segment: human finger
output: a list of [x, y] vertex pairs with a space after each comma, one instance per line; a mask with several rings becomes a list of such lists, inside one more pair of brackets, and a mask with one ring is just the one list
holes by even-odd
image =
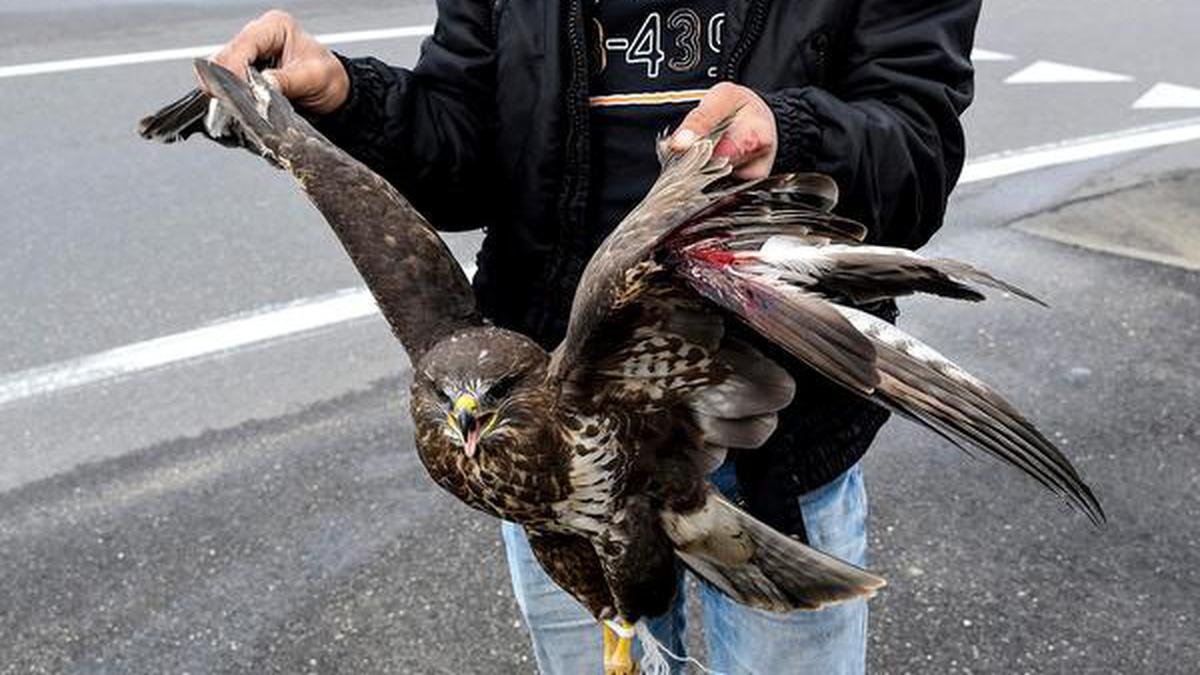
[[750, 91], [743, 87], [727, 82], [722, 82], [711, 88], [704, 96], [696, 107], [690, 111], [673, 135], [671, 141], [671, 148], [676, 151], [686, 150], [697, 140], [710, 134], [717, 125], [739, 110], [746, 101]]

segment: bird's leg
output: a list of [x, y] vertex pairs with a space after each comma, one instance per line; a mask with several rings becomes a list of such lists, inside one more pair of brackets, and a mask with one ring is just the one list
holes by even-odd
[[634, 626], [622, 619], [603, 621], [604, 641], [604, 668], [605, 675], [635, 675], [639, 672], [638, 667], [632, 656], [632, 647], [635, 634]]
[[611, 657], [614, 652], [619, 639], [616, 633], [609, 627], [607, 622], [601, 621], [604, 646], [604, 662], [607, 671], [607, 665]]

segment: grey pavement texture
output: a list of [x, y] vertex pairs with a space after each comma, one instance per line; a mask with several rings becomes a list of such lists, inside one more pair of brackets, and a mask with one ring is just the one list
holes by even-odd
[[[976, 153], [1001, 151], [1197, 114], [1196, 110], [1129, 110], [1129, 105], [1155, 81], [1167, 81], [1200, 88], [1200, 70], [1196, 65], [1194, 35], [1181, 27], [1200, 25], [1200, 3], [1172, 1], [1134, 4], [1123, 0], [1103, 0], [1046, 2], [1039, 0], [1005, 0], [1001, 2], [985, 2], [976, 44], [1017, 57], [1013, 62], [980, 62], [977, 103], [967, 114], [969, 147]], [[1133, 76], [1131, 82], [1099, 84], [1003, 85], [1004, 78], [1036, 60], [1046, 60]]]
[[1084, 195], [1065, 203], [1051, 212], [1025, 220], [1017, 225], [1022, 230], [1061, 242], [1107, 252], [1200, 271], [1200, 176], [1191, 171], [1175, 174], [1168, 173], [1155, 180], [1115, 189], [1126, 193], [1115, 197], [1111, 192]]
[[[412, 451], [402, 376], [293, 414], [148, 447], [0, 495], [0, 596], [1, 672], [528, 672], [527, 650], [506, 583], [495, 523], [452, 501], [426, 479]], [[1186, 347], [1200, 338], [1200, 278], [1194, 272], [1067, 247], [1006, 228], [952, 225], [934, 251], [977, 259], [986, 254], [991, 270], [1044, 295], [1055, 308], [1047, 311], [1003, 298], [978, 307], [909, 302], [902, 323], [999, 386], [1052, 433], [1095, 486], [1113, 521], [1099, 532], [1027, 483], [989, 461], [969, 461], [927, 432], [893, 421], [869, 457], [872, 566], [893, 582], [873, 604], [871, 671], [888, 673], [1045, 672], [1191, 673], [1200, 656], [1195, 638], [1200, 582], [1197, 566], [1200, 468], [1195, 461], [1200, 430], [1200, 363]]]
[[[876, 605], [871, 660], [875, 672], [1193, 673], [1199, 660], [1200, 576], [1197, 569], [1200, 468], [1200, 357], [1200, 276], [1191, 271], [1090, 251], [1040, 239], [1007, 227], [955, 227], [954, 221], [932, 251], [986, 262], [990, 270], [1040, 294], [1053, 308], [1038, 311], [1011, 300], [963, 307], [925, 301], [909, 303], [900, 323], [1003, 390], [1060, 444], [1100, 494], [1112, 522], [1099, 532], [1038, 494], [1037, 490], [986, 460], [971, 463], [910, 425], [893, 422], [868, 458], [874, 559], [894, 583]], [[1138, 194], [1129, 190], [1103, 199], [1105, 208], [1122, 212]], [[1139, 215], [1151, 219], [1175, 209], [1169, 202]], [[959, 201], [958, 214], [972, 201], [968, 194]]]
[[407, 401], [395, 379], [292, 415], [154, 446], [0, 496], [0, 597], [1, 673], [217, 673], [519, 672], [527, 658], [507, 586], [496, 522], [474, 514], [432, 486], [415, 458], [405, 420]]
[[[531, 673], [530, 652], [509, 591], [495, 524], [435, 489], [414, 456], [406, 408], [407, 366], [380, 319], [371, 319], [0, 408], [0, 673]], [[1194, 260], [1197, 144], [1094, 161], [960, 188], [931, 252], [975, 262], [1049, 300], [1050, 311], [1001, 297], [977, 306], [919, 300], [903, 303], [902, 325], [997, 386], [1061, 444], [1095, 486], [1113, 522], [1100, 532], [1009, 471], [985, 460], [975, 461], [904, 421], [890, 423], [867, 459], [872, 566], [892, 582], [873, 604], [870, 662], [875, 673], [1196, 673], [1200, 647], [1200, 272], [1095, 249], [1112, 240], [1137, 249], [1166, 245]], [[0, 81], [0, 303], [0, 372], [5, 374], [203, 325], [224, 316], [356, 285], [359, 281], [319, 219], [285, 178], [250, 159], [198, 144], [166, 149], [142, 144], [131, 134], [134, 119], [191, 86], [186, 63], [178, 61]], [[1158, 78], [1200, 86], [1189, 33], [1200, 4], [1176, 0], [1138, 7], [1117, 0], [1015, 1], [987, 5], [978, 43], [1017, 56], [1015, 62], [979, 64], [979, 100], [966, 119], [974, 155], [1174, 119], [1195, 113], [1129, 110], [1131, 100]], [[0, 65], [218, 42], [264, 5], [240, 0], [16, 0], [0, 6]], [[303, 0], [286, 4], [320, 32], [427, 23], [431, 2], [360, 0], [335, 4]], [[1003, 85], [1005, 75], [1041, 57], [1134, 74], [1137, 83], [1052, 87]], [[416, 40], [349, 45], [345, 50], [411, 63]], [[479, 237], [456, 236], [455, 251], [468, 260]]]

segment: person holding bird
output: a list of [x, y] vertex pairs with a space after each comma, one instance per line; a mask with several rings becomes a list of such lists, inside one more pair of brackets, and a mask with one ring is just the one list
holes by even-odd
[[[727, 673], [864, 673], [867, 605], [883, 581], [866, 571], [866, 495], [860, 461], [891, 410], [1016, 466], [1099, 522], [1100, 504], [1060, 452], [991, 389], [895, 327], [895, 297], [921, 292], [978, 301], [982, 286], [1028, 295], [965, 264], [912, 254], [938, 230], [966, 154], [960, 118], [974, 93], [970, 54], [980, 0], [773, 3], [767, 0], [438, 1], [438, 20], [412, 69], [332, 53], [285, 13], [273, 10], [252, 21], [198, 72], [204, 87], [142, 122], [142, 135], [167, 142], [199, 130], [220, 141], [249, 147], [294, 173], [340, 238], [413, 361], [413, 417], [421, 459], [437, 483], [471, 505], [501, 518], [513, 586], [543, 673], [634, 672], [633, 633], [660, 658], [653, 667], [679, 669], [683, 661], [685, 570], [698, 577], [710, 669]], [[485, 230], [475, 279], [470, 286], [433, 230]]]

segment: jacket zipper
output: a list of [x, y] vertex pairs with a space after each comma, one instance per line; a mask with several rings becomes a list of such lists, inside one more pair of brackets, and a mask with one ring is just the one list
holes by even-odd
[[826, 66], [828, 54], [829, 42], [828, 36], [823, 30], [814, 36], [813, 40], [813, 44], [816, 54], [816, 65], [814, 82], [819, 85], [824, 85], [827, 78]]
[[491, 38], [494, 46], [498, 41], [498, 35], [499, 17], [503, 0], [492, 0], [490, 21], [491, 25]]
[[741, 63], [753, 45], [760, 36], [765, 24], [769, 4], [769, 0], [752, 0], [743, 31], [725, 63], [723, 75], [724, 79], [735, 81], [740, 70]]
[[[582, 0], [571, 0], [567, 8], [568, 14], [567, 28], [572, 62], [571, 80], [568, 87], [568, 145], [564, 167], [567, 181], [559, 208], [560, 218], [556, 250], [551, 260], [551, 267], [546, 277], [549, 286], [544, 290], [556, 297], [561, 291], [562, 276], [570, 241], [581, 234], [582, 224], [577, 216], [578, 193], [584, 180], [587, 128], [586, 84], [588, 75], [587, 71], [585, 39], [581, 21], [583, 12]], [[539, 334], [545, 334], [551, 313], [544, 310], [539, 320]]]

